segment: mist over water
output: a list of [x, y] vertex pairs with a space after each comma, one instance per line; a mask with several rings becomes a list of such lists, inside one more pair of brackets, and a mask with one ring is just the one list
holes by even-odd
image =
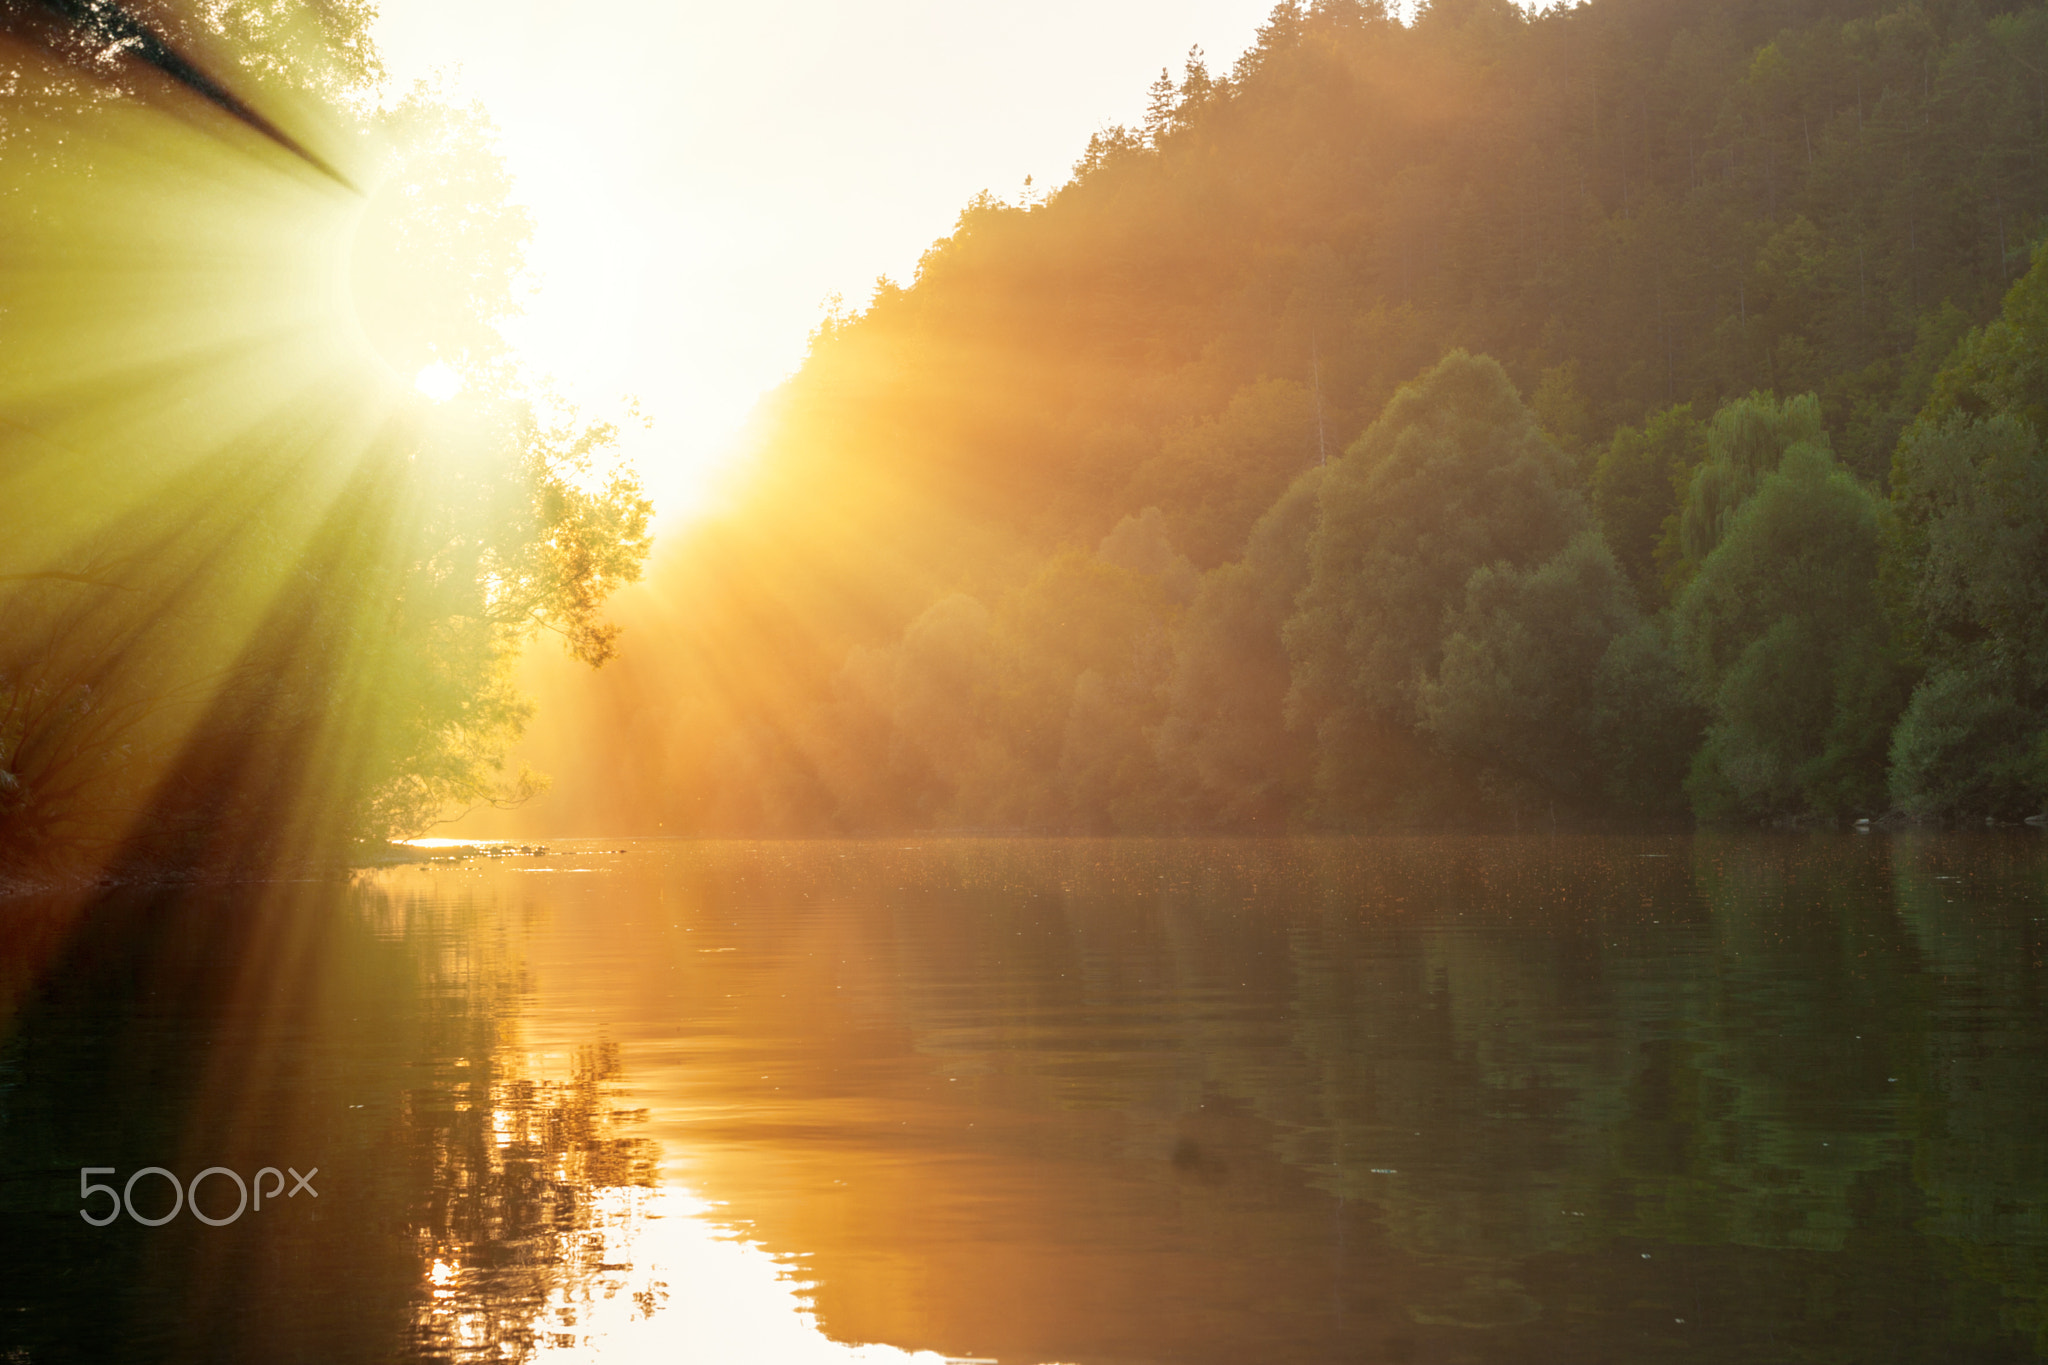
[[[159, 892], [21, 907], [0, 974], [0, 1191], [8, 1220], [0, 1349], [38, 1360], [891, 1360], [916, 1351], [1019, 1362], [2036, 1359], [2047, 1327], [2042, 847], [2032, 836], [1724, 837], [1319, 840], [917, 840], [771, 843], [572, 841], [535, 856], [456, 857], [320, 883]], [[318, 1167], [313, 1188], [212, 1228], [185, 1211], [159, 1226], [81, 1220], [80, 1168], [135, 1171]], [[154, 1174], [129, 1190], [135, 1215], [160, 1217], [172, 1195]], [[217, 1175], [194, 1201], [225, 1218], [235, 1192]]]

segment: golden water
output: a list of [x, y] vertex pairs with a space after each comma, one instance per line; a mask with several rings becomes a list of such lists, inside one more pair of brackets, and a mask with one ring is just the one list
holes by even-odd
[[[1249, 841], [568, 842], [539, 856], [455, 857], [363, 874], [353, 885], [279, 884], [12, 905], [0, 985], [0, 1191], [7, 1223], [0, 1359], [473, 1360], [1176, 1362], [2035, 1359], [2048, 1329], [2048, 1018], [2043, 845], [2031, 836], [1696, 837]], [[80, 1168], [173, 1172], [319, 1166], [317, 1189], [211, 1228], [185, 1212], [158, 1227], [81, 1220]], [[152, 1175], [132, 1195], [145, 1218], [170, 1208], [169, 1185]], [[213, 1176], [203, 1208], [225, 1217], [235, 1192]]]

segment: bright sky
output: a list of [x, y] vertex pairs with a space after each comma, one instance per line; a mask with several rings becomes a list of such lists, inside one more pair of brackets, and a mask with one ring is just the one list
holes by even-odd
[[1041, 0], [1031, 5], [952, 0], [762, 0], [714, 5], [631, 1], [594, 8], [540, 0], [385, 0], [375, 35], [393, 76], [403, 84], [440, 67], [491, 111], [537, 230], [530, 258], [541, 288], [512, 337], [529, 360], [595, 416], [633, 395], [657, 424], [631, 450], [661, 508], [685, 512], [757, 399], [795, 368], [830, 294], [864, 307], [878, 274], [907, 283], [919, 256], [981, 188], [1015, 202], [1028, 174], [1038, 190], [1062, 183], [1096, 128], [1141, 120], [1147, 85], [1199, 43], [1220, 72], [1250, 43], [1272, 0]]

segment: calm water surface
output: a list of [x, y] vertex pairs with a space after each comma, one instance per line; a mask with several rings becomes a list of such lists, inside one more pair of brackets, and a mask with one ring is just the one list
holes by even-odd
[[[2048, 1348], [2048, 855], [2039, 836], [1983, 836], [555, 844], [547, 856], [442, 861], [366, 874], [353, 885], [288, 884], [0, 906], [0, 1361], [996, 1361], [1003, 1365], [1253, 1362], [2021, 1361]], [[178, 1208], [154, 1165], [182, 1182], [217, 1166], [263, 1188], [267, 1202], [215, 1227]], [[188, 1202], [224, 1221], [238, 1204], [234, 1176], [212, 1174]], [[79, 1197], [83, 1167], [130, 1194], [126, 1212], [97, 1228], [110, 1196]]]

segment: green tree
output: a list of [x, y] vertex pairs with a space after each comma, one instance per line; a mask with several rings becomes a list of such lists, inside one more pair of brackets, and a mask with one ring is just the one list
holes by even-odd
[[1927, 405], [1899, 443], [1892, 463], [1892, 500], [1899, 528], [1885, 569], [1900, 624], [1928, 668], [1892, 738], [1891, 793], [1904, 810], [1919, 817], [2007, 816], [2038, 810], [2048, 793], [2048, 580], [2048, 460], [2042, 453], [2043, 422], [2048, 419], [2048, 373], [2040, 354], [2048, 339], [2048, 248], [2008, 293], [1998, 319], [1963, 338], [1933, 379]]
[[1676, 553], [1666, 548], [1667, 587], [1680, 588], [1726, 534], [1734, 516], [1791, 448], [1804, 445], [1823, 451], [1830, 450], [1817, 397], [1807, 394], [1781, 401], [1768, 394], [1756, 393], [1723, 405], [1706, 426], [1707, 458], [1692, 471], [1674, 529]]
[[2048, 509], [2048, 466], [2038, 436], [2022, 419], [2002, 411], [1979, 421], [1953, 410], [1939, 424], [1918, 424], [1902, 441], [1894, 462], [1894, 500], [1902, 525], [1896, 557], [1912, 625], [1929, 667], [1892, 739], [1892, 795], [1906, 811], [1919, 816], [2012, 815], [2039, 809], [2048, 787]]
[[1606, 540], [1646, 610], [1663, 607], [1669, 600], [1656, 554], [1660, 543], [1667, 535], [1675, 541], [1676, 519], [1684, 489], [1706, 453], [1705, 428], [1694, 418], [1689, 403], [1652, 412], [1642, 427], [1622, 426], [1600, 452], [1591, 480], [1591, 505]]
[[1996, 319], [1965, 337], [1938, 375], [1920, 421], [1939, 422], [1955, 411], [1974, 417], [2007, 412], [2025, 423], [2038, 434], [2048, 432], [2048, 239], [2034, 250], [2031, 267], [2011, 288]]
[[2022, 704], [2010, 677], [1983, 657], [1964, 657], [1935, 666], [1916, 688], [1891, 737], [1889, 783], [1892, 799], [1910, 816], [1943, 818], [1989, 816], [2010, 818], [2039, 811], [2048, 788], [2048, 732], [2038, 708]]
[[1816, 442], [1791, 447], [1732, 516], [1673, 607], [1676, 645], [1710, 720], [1686, 786], [1694, 809], [1703, 818], [1716, 820], [1872, 813], [1884, 810], [1884, 745], [1904, 701], [1902, 676], [1875, 583], [1883, 533], [1883, 506]]
[[500, 776], [504, 755], [531, 713], [510, 683], [510, 670], [520, 651], [540, 635], [554, 635], [574, 657], [596, 668], [616, 653], [618, 631], [601, 616], [610, 593], [636, 580], [651, 545], [651, 507], [634, 472], [616, 461], [613, 426], [538, 415], [529, 402], [500, 403], [478, 463], [427, 440], [414, 464], [423, 513], [377, 630], [387, 643], [388, 666], [360, 682], [377, 690], [386, 721], [378, 730], [381, 765], [364, 834], [420, 830], [450, 808], [522, 800], [536, 789], [534, 778], [523, 773], [509, 788]]
[[1134, 471], [1124, 496], [1130, 505], [1161, 507], [1176, 542], [1198, 567], [1213, 567], [1241, 554], [1252, 526], [1303, 470], [1319, 462], [1318, 419], [1314, 396], [1303, 385], [1287, 380], [1266, 380], [1236, 391], [1220, 415], [1185, 424], [1164, 437], [1158, 453]]
[[[1154, 739], [1173, 662], [1170, 635], [1185, 605], [1199, 590], [1199, 579], [1190, 561], [1174, 547], [1159, 509], [1151, 507], [1123, 520], [1099, 543], [1093, 560], [1104, 567], [1099, 609], [1122, 639], [1086, 660], [1070, 685], [1058, 760], [1058, 784], [1065, 806], [1063, 822], [1068, 828], [1100, 833], [1152, 830], [1172, 824], [1178, 813], [1163, 784]], [[1058, 654], [1041, 641], [1030, 652], [1042, 658]], [[1064, 604], [1068, 612], [1091, 606], [1085, 598]], [[1062, 630], [1079, 623], [1071, 615]]]
[[1586, 400], [1579, 387], [1579, 365], [1575, 360], [1543, 370], [1529, 405], [1540, 426], [1563, 450], [1577, 461], [1585, 461], [1593, 426], [1593, 418]]
[[1243, 559], [1206, 573], [1175, 634], [1173, 672], [1157, 741], [1163, 767], [1186, 803], [1187, 821], [1200, 828], [1276, 830], [1284, 828], [1308, 791], [1315, 759], [1309, 736], [1286, 726], [1283, 712], [1292, 674], [1281, 631], [1309, 574], [1308, 545], [1318, 512], [1318, 491], [1326, 470], [1320, 466], [1302, 473], [1253, 528]]
[[[929, 826], [1110, 832], [1157, 827], [1169, 818], [1152, 742], [1171, 661], [1170, 632], [1182, 605], [1196, 590], [1197, 574], [1167, 539], [1162, 514], [1150, 508], [1119, 523], [1092, 554], [1073, 548], [1046, 561], [1030, 581], [1000, 598], [992, 610], [967, 594], [953, 594], [924, 611], [890, 647], [857, 649], [840, 672], [840, 694], [863, 733], [860, 747], [834, 779], [863, 822], [891, 819]], [[890, 793], [876, 793], [873, 767]]]
[[1505, 564], [1480, 567], [1467, 581], [1463, 603], [1448, 617], [1440, 665], [1417, 694], [1421, 725], [1449, 751], [1479, 764], [1500, 800], [1514, 807], [1534, 807], [1541, 798], [1559, 797], [1588, 806], [1601, 797], [1604, 778], [1598, 721], [1600, 667], [1614, 640], [1640, 623], [1632, 592], [1597, 530], [1587, 529], [1555, 557], [1524, 571]]
[[1457, 350], [1400, 392], [1321, 483], [1321, 515], [1309, 544], [1309, 577], [1283, 635], [1295, 671], [1288, 701], [1290, 723], [1315, 733], [1321, 750], [1316, 786], [1327, 818], [1345, 819], [1383, 811], [1432, 786], [1432, 760], [1415, 735], [1419, 690], [1442, 658], [1445, 614], [1463, 601], [1468, 579], [1482, 566], [1532, 567], [1563, 549], [1590, 521], [1582, 498], [1572, 489], [1570, 460], [1544, 435], [1496, 361]]
[[1668, 614], [1659, 614], [1616, 636], [1600, 659], [1594, 683], [1595, 698], [1591, 729], [1602, 767], [1604, 796], [1618, 809], [1654, 817], [1671, 817], [1685, 812], [1684, 783], [1707, 722], [1673, 645]]
[[[957, 823], [993, 823], [1020, 819], [1022, 812], [995, 804], [1027, 795], [1027, 780], [1008, 736], [996, 724], [1008, 660], [990, 611], [967, 594], [954, 594], [932, 605], [907, 627], [900, 641], [886, 649], [860, 649], [849, 658], [840, 678], [843, 692], [872, 719], [874, 735], [856, 751], [841, 784], [858, 803], [863, 819], [928, 827]], [[885, 792], [866, 789], [877, 776]]]

